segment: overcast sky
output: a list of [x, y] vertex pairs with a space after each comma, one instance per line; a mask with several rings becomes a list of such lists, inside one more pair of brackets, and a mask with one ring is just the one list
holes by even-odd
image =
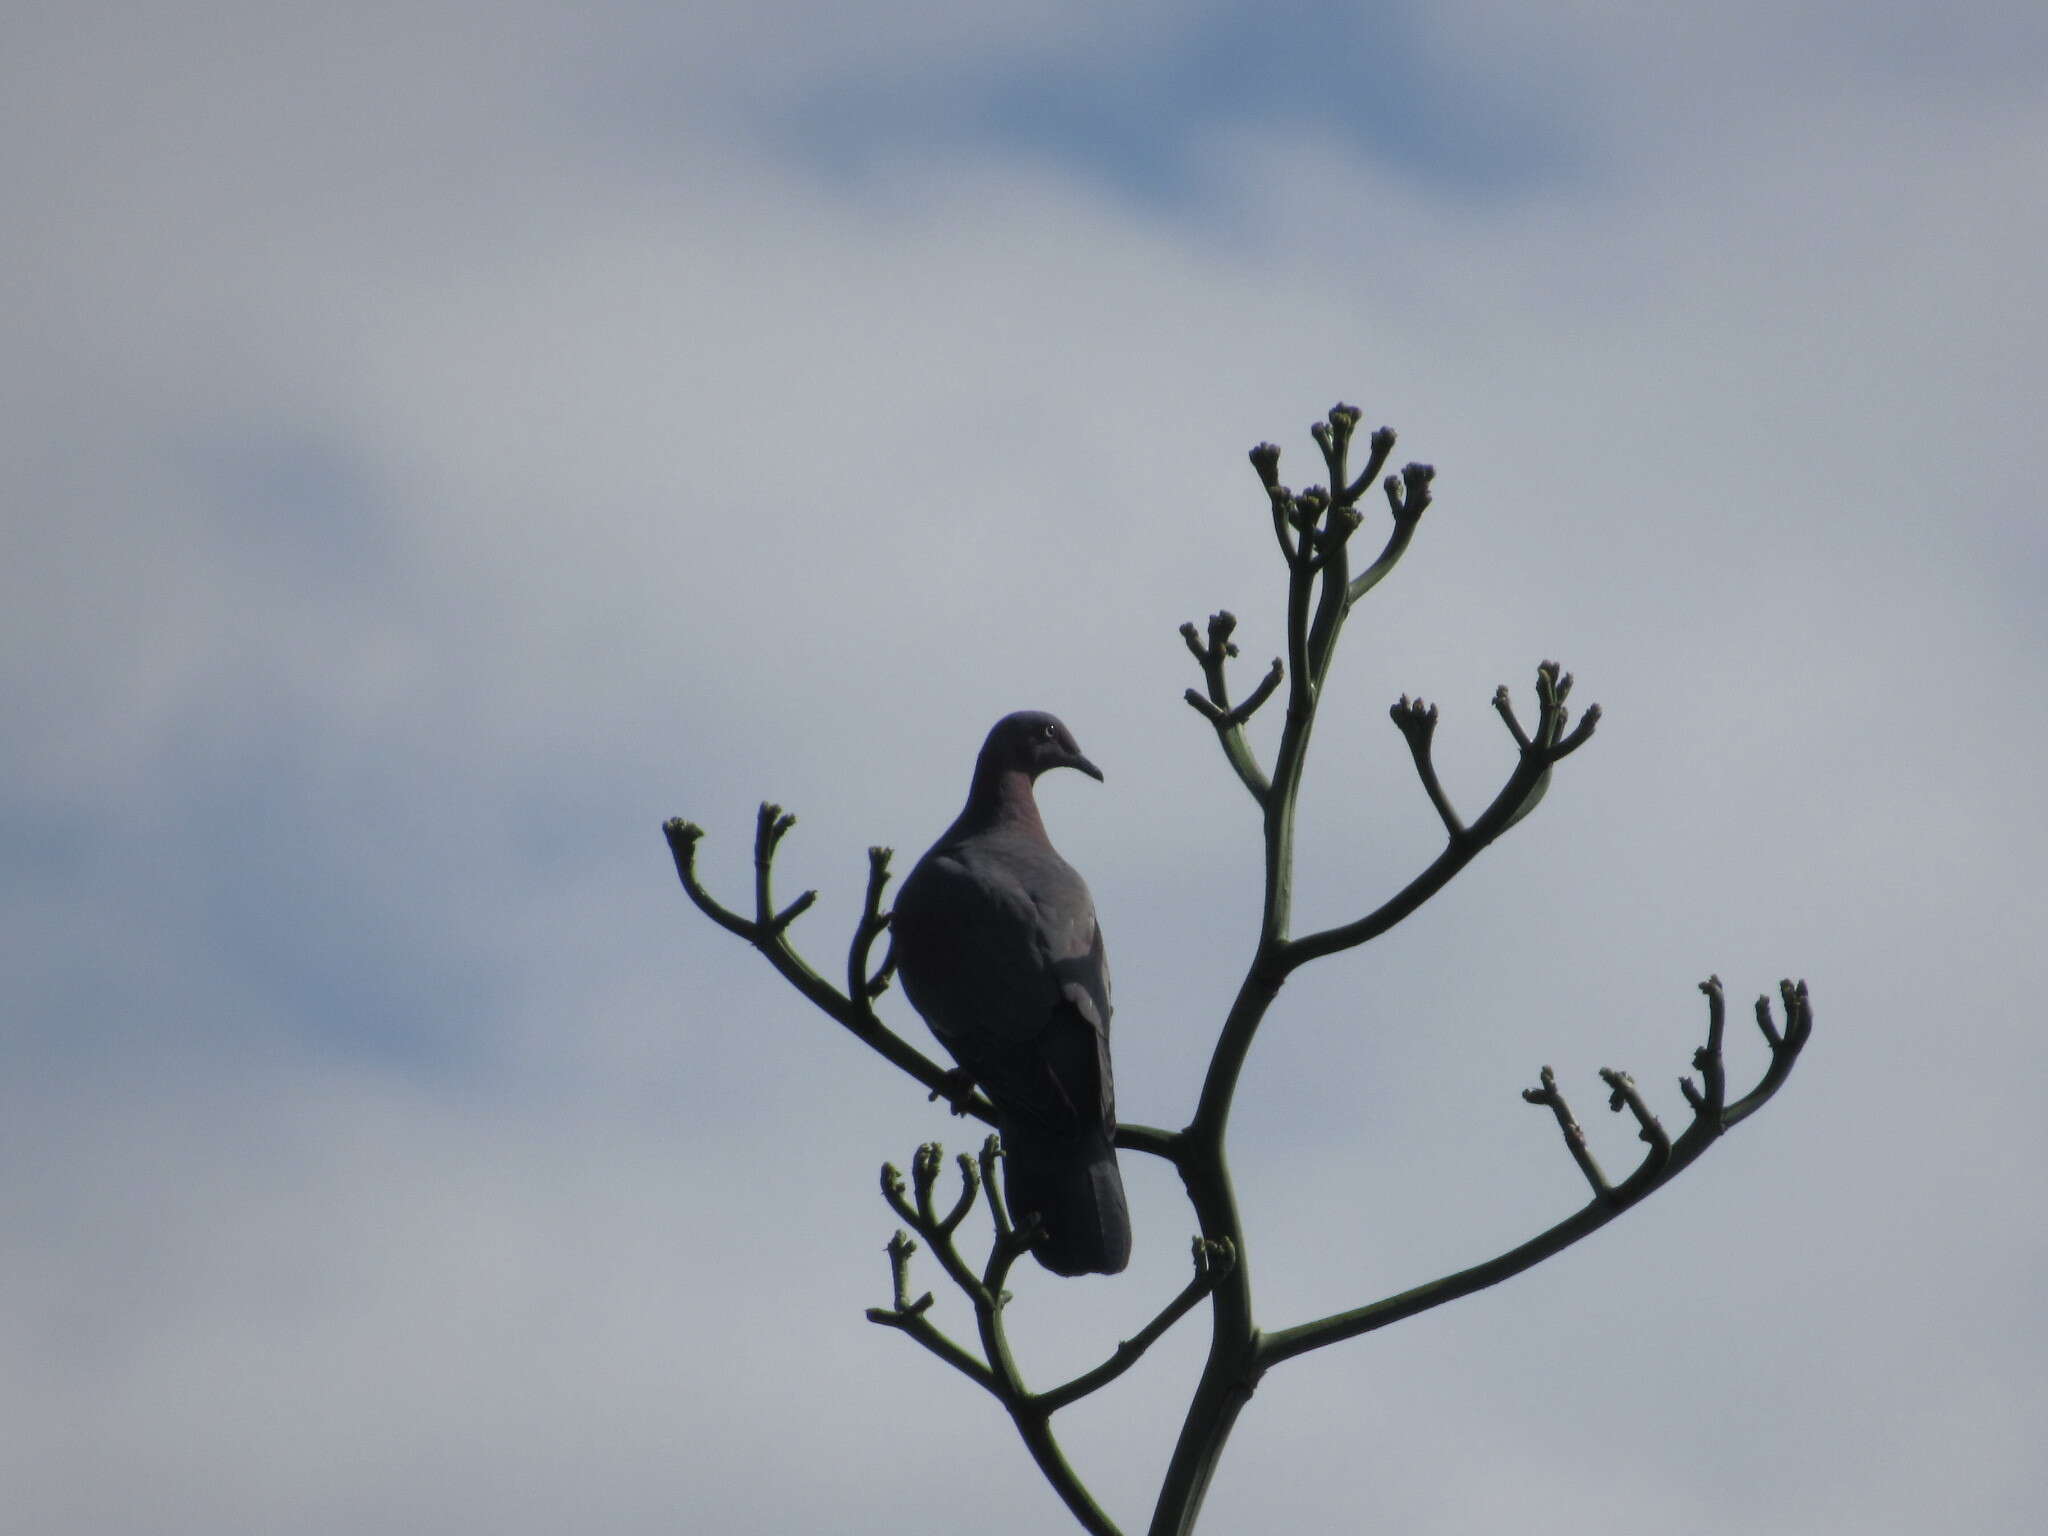
[[[1439, 702], [1438, 760], [1452, 798], [1476, 813], [1513, 760], [1488, 697], [1557, 656], [1606, 718], [1533, 816], [1399, 931], [1295, 978], [1260, 1036], [1233, 1127], [1262, 1323], [1278, 1328], [1486, 1258], [1576, 1209], [1584, 1188], [1547, 1115], [1517, 1097], [1550, 1062], [1616, 1172], [1637, 1145], [1602, 1107], [1597, 1068], [1629, 1068], [1675, 1131], [1709, 971], [1729, 984], [1733, 1084], [1762, 1070], [1745, 1003], [1789, 974], [1812, 982], [1817, 1034], [1781, 1096], [1648, 1205], [1514, 1283], [1272, 1373], [1241, 1420], [1206, 1512], [1215, 1531], [2020, 1532], [2048, 1498], [2041, 1020], [2048, 335], [2048, 13], [2036, 2], [1615, 5], [233, 4], [149, 6], [18, 5], [0, 30], [0, 743], [0, 1481], [15, 1529], [44, 1533], [1047, 1532], [1065, 1519], [992, 1401], [862, 1310], [889, 1299], [878, 1163], [976, 1139], [686, 906], [658, 829], [674, 813], [705, 824], [704, 873], [739, 900], [758, 799], [797, 810], [780, 880], [822, 892], [796, 936], [830, 974], [856, 913], [869, 843], [910, 862], [954, 814], [987, 724], [1015, 707], [1057, 710], [1108, 775], [1041, 786], [1052, 835], [1092, 884], [1116, 968], [1119, 1107], [1134, 1121], [1180, 1126], [1256, 929], [1256, 820], [1182, 689], [1197, 679], [1175, 626], [1234, 609], [1248, 682], [1279, 647], [1283, 583], [1246, 447], [1273, 438], [1293, 484], [1316, 478], [1307, 423], [1347, 399], [1440, 473], [1414, 550], [1346, 631], [1303, 797], [1298, 923], [1315, 928], [1368, 911], [1435, 854], [1436, 824], [1385, 709], [1403, 691]], [[1138, 1255], [1114, 1280], [1018, 1273], [1012, 1322], [1026, 1375], [1045, 1386], [1102, 1357], [1182, 1283], [1192, 1216], [1162, 1165], [1127, 1154]], [[1201, 1354], [1198, 1316], [1126, 1379], [1059, 1419], [1072, 1458], [1125, 1529], [1141, 1531]]]

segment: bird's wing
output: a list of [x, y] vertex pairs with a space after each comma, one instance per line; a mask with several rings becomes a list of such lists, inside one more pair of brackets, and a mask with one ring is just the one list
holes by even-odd
[[911, 1002], [946, 1043], [1024, 1044], [1036, 1039], [1059, 1000], [1060, 988], [1043, 945], [1038, 940], [1039, 914], [1023, 884], [964, 850], [941, 848], [923, 858], [899, 892], [892, 921], [899, 971]]
[[1106, 954], [1085, 883], [1054, 854], [996, 842], [937, 848], [917, 866], [899, 894], [894, 921], [899, 971], [910, 1000], [963, 1066], [1005, 1113], [1053, 1130], [1094, 1122], [1113, 1126], [1114, 1112], [1108, 1053], [1110, 1005]]

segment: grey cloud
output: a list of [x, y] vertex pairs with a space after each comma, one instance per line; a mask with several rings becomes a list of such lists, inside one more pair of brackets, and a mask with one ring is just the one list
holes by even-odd
[[[5, 1001], [0, 1237], [13, 1276], [5, 1481], [37, 1529], [557, 1529], [572, 1505], [605, 1529], [944, 1529], [982, 1499], [996, 1530], [1042, 1530], [1053, 1506], [989, 1405], [859, 1315], [887, 1285], [873, 1167], [927, 1138], [972, 1141], [685, 908], [656, 828], [672, 812], [704, 822], [706, 871], [739, 892], [755, 799], [797, 809], [783, 880], [823, 892], [802, 940], [833, 965], [872, 841], [919, 849], [965, 793], [962, 765], [995, 712], [1055, 708], [1111, 775], [1103, 794], [1046, 794], [1060, 847], [1090, 876], [1117, 959], [1119, 1083], [1133, 1117], [1177, 1124], [1249, 932], [1249, 809], [1190, 711], [1177, 623], [1231, 606], [1252, 667], [1276, 648], [1277, 589], [1245, 446], [1271, 436], [1308, 480], [1307, 419], [1349, 397], [1440, 467], [1437, 508], [1340, 661], [1305, 807], [1303, 921], [1351, 916], [1431, 855], [1431, 819], [1383, 712], [1402, 690], [1440, 701], [1446, 783], [1475, 804], [1507, 764], [1488, 694], [1558, 654], [1609, 716], [1536, 817], [1387, 942], [1296, 981], [1252, 1061], [1237, 1144], [1272, 1326], [1470, 1262], [1570, 1209], [1577, 1174], [1519, 1090], [1550, 1060], [1593, 1118], [1597, 1066], [1630, 1067], [1669, 1117], [1701, 1019], [1693, 982], [1717, 969], [1739, 997], [1809, 974], [1822, 1030], [1784, 1097], [1651, 1206], [1511, 1286], [1268, 1380], [1216, 1485], [1211, 1522], [1467, 1529], [1535, 1508], [1589, 1530], [2017, 1528], [2037, 1499], [2040, 1236], [2024, 1215], [2043, 1149], [2024, 1033], [2035, 1011], [2039, 603], [2037, 235], [2024, 154], [2048, 106], [2004, 75], [1978, 94], [1959, 65], [1900, 97], [1882, 34], [1827, 64], [1837, 9], [1784, 19], [1781, 50], [1591, 10], [1538, 38], [1480, 6], [1433, 13], [1434, 43], [1506, 72], [1571, 54], [1608, 173], [1534, 199], [1474, 199], [1280, 122], [1191, 121], [1215, 203], [1168, 219], [1022, 148], [916, 143], [855, 190], [779, 158], [710, 78], [1073, 47], [1051, 24], [883, 12], [857, 38], [805, 11], [703, 23], [427, 8], [382, 20], [262, 7], [153, 31], [73, 7], [10, 53], [5, 160], [29, 302], [7, 309]], [[1168, 1176], [1131, 1170], [1140, 1251], [1116, 1286], [1018, 1287], [1024, 1353], [1050, 1379], [1136, 1329], [1183, 1268], [1187, 1220]], [[1135, 1520], [1198, 1356], [1196, 1331], [1073, 1422], [1074, 1454]], [[596, 111], [591, 84], [659, 61], [679, 57], [677, 118]], [[1615, 1163], [1632, 1144], [1603, 1113], [1593, 1133]], [[1725, 61], [1677, 92], [1673, 59]]]

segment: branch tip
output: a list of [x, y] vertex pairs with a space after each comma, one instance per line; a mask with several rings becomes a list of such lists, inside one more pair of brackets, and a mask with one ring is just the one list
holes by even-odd
[[1653, 1163], [1661, 1164], [1670, 1152], [1670, 1138], [1641, 1096], [1633, 1079], [1628, 1073], [1604, 1067], [1599, 1074], [1612, 1090], [1609, 1101], [1610, 1110], [1618, 1113], [1626, 1107], [1639, 1124], [1639, 1138], [1651, 1147], [1651, 1158], [1643, 1165], [1646, 1170]]
[[757, 855], [770, 853], [783, 837], [796, 823], [797, 817], [776, 803], [763, 801], [757, 813]]
[[965, 1153], [956, 1155], [956, 1164], [960, 1173], [962, 1188], [953, 1208], [939, 1224], [940, 1233], [950, 1238], [972, 1207], [980, 1189], [980, 1180], [973, 1157]]
[[1426, 742], [1432, 734], [1438, 719], [1438, 708], [1427, 704], [1419, 695], [1412, 700], [1404, 692], [1389, 712], [1393, 723], [1411, 740], [1418, 737]]
[[1397, 523], [1414, 523], [1431, 503], [1431, 485], [1435, 472], [1433, 466], [1412, 461], [1396, 475], [1388, 475], [1382, 485], [1391, 511]]
[[1247, 698], [1225, 714], [1220, 712], [1215, 718], [1222, 729], [1240, 728], [1273, 694], [1284, 677], [1284, 667], [1280, 658], [1275, 657], [1267, 673]]
[[929, 1217], [929, 1198], [942, 1162], [943, 1150], [939, 1143], [927, 1142], [919, 1145], [913, 1154], [911, 1171], [912, 1183], [925, 1214]]
[[1788, 978], [1780, 982], [1780, 989], [1787, 1016], [1787, 1042], [1795, 1052], [1802, 1047], [1811, 1034], [1813, 1019], [1807, 984], [1803, 979], [1795, 983]]
[[768, 926], [770, 933], [779, 934], [814, 904], [817, 898], [817, 891], [813, 889], [802, 893], [780, 912], [774, 915]]
[[1418, 696], [1412, 700], [1404, 693], [1390, 710], [1390, 717], [1408, 744], [1418, 776], [1447, 833], [1454, 843], [1465, 835], [1466, 829], [1445, 794], [1433, 764], [1432, 741], [1438, 718], [1437, 706], [1427, 704]]
[[1341, 499], [1346, 505], [1356, 502], [1366, 489], [1379, 477], [1396, 442], [1396, 433], [1390, 428], [1382, 426], [1373, 431], [1369, 439], [1369, 459], [1363, 469], [1344, 489]]
[[1613, 1195], [1613, 1189], [1590, 1152], [1585, 1135], [1558, 1086], [1554, 1070], [1547, 1064], [1541, 1068], [1539, 1088], [1523, 1090], [1522, 1097], [1529, 1103], [1547, 1107], [1551, 1110], [1569, 1151], [1598, 1201], [1609, 1201]]
[[1533, 743], [1521, 725], [1514, 710], [1507, 685], [1502, 684], [1497, 687], [1492, 699], [1493, 707], [1503, 720], [1519, 747], [1525, 752], [1531, 749]]
[[1220, 610], [1210, 616], [1207, 622], [1208, 637], [1211, 650], [1219, 655], [1233, 657], [1239, 654], [1238, 649], [1230, 640], [1237, 623], [1235, 615], [1228, 610]]
[[1279, 488], [1278, 470], [1282, 450], [1271, 442], [1261, 442], [1249, 451], [1248, 457], [1263, 485], [1271, 492]]
[[1767, 994], [1758, 997], [1755, 1007], [1755, 1017], [1759, 1028], [1774, 1054], [1782, 1048], [1784, 1042], [1777, 1029], [1772, 1018], [1770, 1000]]
[[1553, 760], [1560, 759], [1574, 751], [1592, 736], [1601, 718], [1601, 706], [1596, 703], [1586, 708], [1574, 729], [1558, 742], [1552, 754]]

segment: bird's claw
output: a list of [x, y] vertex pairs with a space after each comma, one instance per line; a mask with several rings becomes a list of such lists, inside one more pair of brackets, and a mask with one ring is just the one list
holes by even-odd
[[928, 1096], [929, 1101], [937, 1101], [943, 1098], [948, 1102], [952, 1114], [963, 1117], [969, 1112], [970, 1102], [976, 1086], [974, 1078], [966, 1069], [957, 1067], [945, 1073], [941, 1086], [933, 1089]]

